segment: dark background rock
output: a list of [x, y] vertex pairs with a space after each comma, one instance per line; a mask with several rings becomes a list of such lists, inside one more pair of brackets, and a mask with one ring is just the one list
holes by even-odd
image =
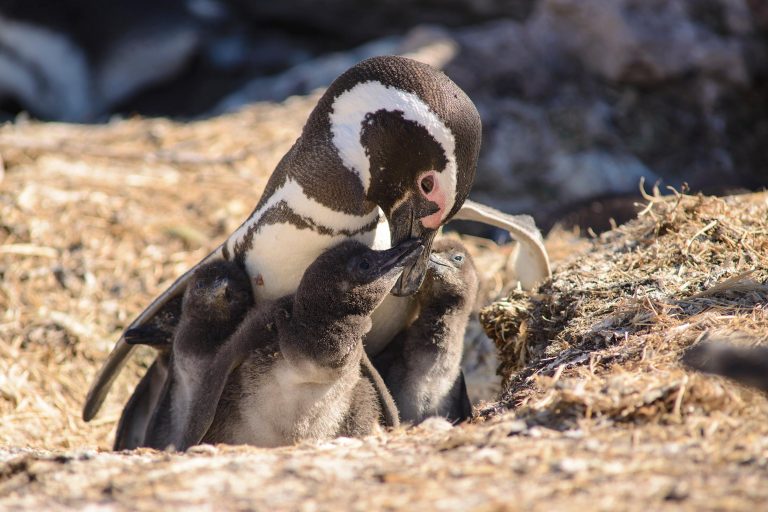
[[418, 24], [429, 23], [452, 27], [464, 26], [499, 18], [524, 19], [530, 15], [537, 0], [371, 0], [364, 2], [349, 0], [293, 0], [285, 2], [267, 2], [260, 0], [226, 0], [231, 7], [237, 9], [256, 26], [273, 28], [280, 27], [290, 33], [310, 34], [321, 37], [326, 41], [333, 41], [356, 45], [373, 39], [404, 32]]
[[534, 212], [546, 225], [563, 211], [563, 203], [578, 205], [589, 198], [636, 193], [640, 176], [679, 188], [685, 181], [695, 190], [731, 186], [759, 187], [766, 185], [766, 89], [765, 42], [752, 24], [751, 12], [743, 2], [542, 0], [526, 22], [503, 21], [455, 31], [461, 52], [444, 70], [467, 90], [480, 109], [486, 130], [475, 197], [506, 210]]
[[583, 227], [605, 228], [611, 216], [621, 221], [634, 210], [626, 206], [638, 192], [638, 180], [713, 192], [730, 187], [759, 188], [768, 184], [768, 6], [761, 0], [474, 0], [427, 1], [379, 0], [363, 3], [345, 0], [264, 2], [252, 0], [177, 0], [162, 2], [117, 0], [105, 3], [94, 0], [44, 1], [0, 0], [0, 114], [10, 118], [24, 109], [40, 119], [103, 122], [116, 113], [192, 117], [214, 115], [256, 101], [277, 101], [327, 85], [337, 74], [365, 57], [391, 53], [409, 55], [444, 69], [476, 102], [484, 121], [484, 140], [474, 198], [508, 211], [532, 213], [545, 228], [564, 217]]

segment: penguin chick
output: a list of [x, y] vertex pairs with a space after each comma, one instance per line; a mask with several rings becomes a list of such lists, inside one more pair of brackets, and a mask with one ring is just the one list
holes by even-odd
[[461, 421], [471, 418], [472, 410], [460, 366], [463, 348], [463, 340], [469, 318], [475, 303], [478, 289], [478, 276], [472, 260], [465, 248], [458, 240], [442, 239], [434, 243], [434, 250], [430, 256], [425, 280], [416, 297], [419, 309], [419, 316], [408, 328], [401, 332], [384, 352], [376, 358], [375, 363], [392, 393], [403, 420], [417, 423], [430, 416], [442, 416], [452, 421]]
[[[233, 262], [216, 261], [202, 266], [196, 270], [183, 297], [178, 327], [169, 346], [163, 347], [169, 354], [167, 377], [152, 415], [149, 419], [142, 445], [162, 449], [170, 445], [184, 448], [198, 443], [210, 426], [210, 419], [223, 389], [216, 387], [217, 379], [211, 379], [211, 375], [222, 372], [229, 373], [234, 365], [239, 364], [245, 356], [241, 354], [232, 354], [225, 343], [242, 321], [253, 302], [250, 281], [246, 273]], [[166, 338], [150, 336], [146, 342], [156, 347]]]
[[743, 347], [728, 344], [718, 340], [709, 340], [688, 349], [682, 360], [684, 364], [692, 368], [704, 372], [724, 376], [734, 380], [742, 384], [754, 387], [764, 392], [768, 392], [768, 347], [764, 346], [752, 347]]
[[286, 445], [305, 440], [319, 441], [341, 436], [360, 436], [373, 433], [386, 419], [372, 381], [361, 364], [364, 352], [362, 339], [371, 327], [371, 314], [389, 293], [405, 267], [417, 259], [424, 248], [418, 240], [408, 240], [389, 250], [375, 251], [356, 241], [345, 241], [319, 256], [305, 272], [294, 295], [282, 298], [269, 307], [261, 306], [251, 311], [227, 344], [236, 347], [248, 347], [250, 356], [233, 374], [222, 397], [211, 429], [203, 442], [275, 446]]

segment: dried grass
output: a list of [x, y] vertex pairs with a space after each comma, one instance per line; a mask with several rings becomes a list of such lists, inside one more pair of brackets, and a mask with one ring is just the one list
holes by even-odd
[[87, 388], [123, 328], [160, 292], [237, 227], [254, 206], [273, 167], [294, 141], [316, 97], [295, 98], [281, 105], [260, 105], [240, 113], [200, 123], [181, 124], [163, 120], [124, 120], [100, 127], [34, 123], [0, 126], [0, 151], [6, 172], [0, 189], [0, 446], [62, 448], [111, 445], [111, 435], [128, 394], [152, 357], [149, 351], [130, 363], [95, 422], [83, 423], [79, 416]]
[[746, 344], [767, 344], [768, 193], [720, 199], [685, 195], [668, 198], [652, 195], [641, 218], [589, 242], [562, 232], [546, 241], [556, 264], [554, 278], [532, 295], [509, 289], [509, 248], [467, 238], [484, 279], [483, 301], [502, 294], [508, 297], [483, 309], [483, 324], [499, 346], [505, 393], [475, 424], [452, 428], [440, 422], [363, 439], [269, 450], [241, 447], [203, 447], [191, 453], [173, 455], [147, 450], [115, 454], [107, 451], [120, 409], [152, 354], [133, 359], [94, 423], [78, 419], [86, 389], [120, 331], [160, 291], [228, 234], [253, 206], [271, 169], [297, 136], [314, 97], [255, 107], [240, 114], [184, 125], [161, 120], [131, 120], [95, 127], [32, 123], [0, 127], [0, 319], [0, 509], [155, 510], [159, 508], [315, 510], [373, 509], [580, 510], [757, 510], [768, 501], [768, 403], [764, 396], [720, 378], [696, 374], [680, 367], [680, 354], [708, 330]]
[[754, 344], [768, 344], [768, 193], [719, 198], [677, 193], [663, 198], [656, 189], [638, 219], [601, 236], [584, 252], [558, 265], [551, 281], [532, 294], [516, 292], [484, 309], [480, 320], [501, 351], [500, 371], [505, 385], [503, 401], [549, 425], [562, 429], [586, 417], [613, 422], [679, 422], [686, 413], [720, 411], [736, 417], [756, 408], [768, 414], [765, 400], [759, 395], [734, 391], [734, 385], [720, 379], [702, 376], [683, 369], [679, 361], [683, 351], [707, 332], [749, 340]]

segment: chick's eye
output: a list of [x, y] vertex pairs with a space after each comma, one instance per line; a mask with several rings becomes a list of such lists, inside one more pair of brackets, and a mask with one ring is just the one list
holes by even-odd
[[366, 259], [361, 259], [358, 265], [360, 269], [365, 270], [371, 269], [370, 268], [370, 262]]
[[454, 262], [460, 263], [463, 262], [464, 258], [464, 256], [460, 254], [454, 254], [452, 258]]

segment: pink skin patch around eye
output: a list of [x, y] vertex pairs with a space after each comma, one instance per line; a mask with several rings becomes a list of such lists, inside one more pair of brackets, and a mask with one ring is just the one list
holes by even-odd
[[[431, 202], [435, 203], [438, 207], [438, 211], [428, 216], [419, 219], [424, 227], [430, 229], [438, 229], [444, 216], [445, 205], [446, 203], [445, 192], [441, 189], [437, 171], [432, 170], [422, 174], [418, 177], [419, 192], [424, 198]], [[433, 185], [432, 189], [429, 193], [425, 193], [421, 187], [421, 183], [426, 177], [431, 177]]]

